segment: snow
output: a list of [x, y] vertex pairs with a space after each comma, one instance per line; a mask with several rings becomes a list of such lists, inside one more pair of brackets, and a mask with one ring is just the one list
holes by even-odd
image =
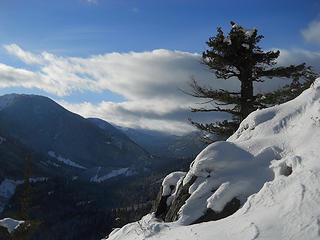
[[[11, 197], [14, 195], [16, 187], [20, 184], [23, 184], [24, 181], [22, 180], [17, 180], [5, 179], [1, 182], [0, 187], [0, 213], [3, 211], [5, 206]], [[43, 182], [48, 180], [48, 178], [46, 177], [38, 177], [36, 178], [29, 178], [29, 182], [35, 183], [36, 182]]]
[[232, 43], [230, 37], [225, 37], [223, 40], [223, 42], [228, 44], [229, 45], [233, 44]]
[[[311, 87], [294, 100], [274, 107], [253, 112], [242, 122], [238, 130], [225, 142], [217, 142], [210, 145], [197, 156], [181, 184], [186, 184], [193, 176], [197, 176], [196, 181], [189, 188], [190, 197], [180, 210], [178, 221], [171, 223], [165, 223], [154, 217], [154, 214], [148, 214], [139, 221], [128, 224], [121, 228], [116, 230], [109, 236], [108, 240], [172, 239], [179, 240], [244, 239], [306, 239], [311, 240], [320, 239], [320, 163], [319, 159], [320, 125], [320, 77]], [[221, 220], [189, 225], [196, 219], [208, 208], [218, 212], [235, 196], [241, 201], [241, 208], [234, 214]]]
[[234, 28], [238, 30], [241, 30], [243, 33], [244, 31], [244, 33], [247, 38], [251, 38], [252, 36], [257, 30], [256, 28], [250, 29], [248, 29], [240, 25], [234, 24], [233, 24], [232, 28]]
[[9, 234], [10, 233], [14, 230], [19, 227], [20, 224], [24, 223], [24, 221], [20, 221], [9, 218], [3, 218], [5, 219], [0, 219], [0, 226], [2, 226], [8, 229]]
[[[78, 168], [85, 169], [87, 168], [83, 166], [74, 162], [69, 159], [64, 158], [59, 155], [56, 155], [54, 151], [48, 151], [48, 155], [51, 157], [52, 157], [61, 162], [62, 162], [67, 165]], [[57, 166], [59, 166], [58, 164]]]
[[242, 46], [243, 47], [247, 49], [251, 48], [250, 47], [249, 44], [243, 43]]
[[23, 183], [23, 181], [21, 180], [14, 180], [6, 179], [2, 181], [0, 185], [0, 197], [2, 197], [8, 199], [14, 194], [16, 186]]
[[0, 185], [0, 213], [3, 212], [4, 208], [8, 201], [13, 195], [15, 191], [16, 186], [18, 185], [17, 181], [12, 180], [8, 179], [6, 179], [2, 181]]
[[[165, 177], [162, 183], [163, 189], [162, 197], [163, 196], [167, 196], [171, 194], [174, 190], [175, 189], [177, 184], [186, 174], [185, 172], [180, 172], [174, 172], [170, 174]], [[174, 187], [172, 190], [171, 186]]]
[[130, 176], [135, 174], [136, 173], [128, 168], [122, 168], [113, 170], [109, 173], [103, 176], [99, 176], [99, 173], [101, 169], [101, 167], [99, 167], [97, 171], [96, 175], [90, 178], [90, 182], [95, 182], [100, 183], [108, 179], [121, 175]]
[[29, 182], [33, 183], [40, 182], [44, 182], [48, 181], [48, 178], [46, 177], [38, 177], [36, 178], [29, 178]]

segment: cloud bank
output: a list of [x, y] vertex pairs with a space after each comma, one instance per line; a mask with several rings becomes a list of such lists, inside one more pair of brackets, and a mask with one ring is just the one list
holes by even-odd
[[[72, 111], [86, 117], [98, 117], [115, 124], [128, 127], [152, 129], [180, 134], [193, 130], [187, 120], [188, 116], [194, 119], [210, 122], [227, 117], [219, 113], [197, 114], [191, 114], [189, 107], [200, 101], [183, 93], [179, 89], [188, 90], [190, 81], [192, 77], [204, 85], [232, 90], [240, 88], [237, 80], [216, 80], [214, 76], [205, 66], [200, 64], [200, 54], [160, 49], [146, 52], [112, 53], [91, 56], [87, 58], [63, 57], [46, 52], [37, 54], [24, 50], [16, 44], [4, 45], [8, 53], [15, 56], [27, 65], [24, 69], [6, 65], [0, 64], [0, 88], [18, 86], [28, 88], [38, 88], [48, 93], [56, 95], [60, 104]], [[124, 97], [127, 101], [116, 103], [109, 99], [96, 104], [90, 103], [90, 98], [85, 102], [80, 102], [76, 104], [71, 104], [63, 100], [63, 96], [89, 91], [93, 93], [107, 90], [116, 93]], [[310, 64], [319, 66], [320, 54], [299, 50], [292, 51], [282, 50], [278, 63], [284, 65], [306, 62]], [[284, 81], [268, 80], [264, 83], [256, 86], [257, 91], [267, 91], [275, 89], [284, 84]]]

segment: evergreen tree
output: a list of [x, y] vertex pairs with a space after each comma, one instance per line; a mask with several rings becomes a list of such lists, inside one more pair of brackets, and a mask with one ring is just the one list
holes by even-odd
[[[215, 105], [211, 108], [191, 108], [192, 112], [212, 112], [210, 111], [224, 112], [232, 114], [232, 120], [226, 120], [219, 122], [207, 124], [203, 124], [195, 122], [190, 119], [191, 123], [199, 129], [217, 135], [221, 138], [225, 138], [231, 135], [238, 127], [241, 121], [247, 117], [251, 112], [259, 108], [263, 108], [267, 106], [262, 100], [261, 95], [254, 95], [254, 82], [262, 82], [266, 79], [271, 79], [275, 77], [282, 78], [290, 78], [295, 79], [295, 83], [299, 83], [299, 79], [306, 79], [311, 82], [315, 76], [310, 67], [307, 67], [305, 63], [283, 67], [276, 66], [276, 59], [279, 57], [280, 51], [270, 51], [264, 52], [258, 45], [263, 36], [258, 34], [258, 30], [254, 28], [249, 30], [232, 22], [231, 21], [232, 28], [226, 37], [221, 28], [217, 29], [217, 35], [208, 39], [210, 40], [206, 42], [209, 48], [202, 55], [202, 63], [210, 68], [217, 78], [226, 80], [232, 78], [239, 80], [241, 85], [240, 91], [232, 92], [222, 89], [218, 90], [200, 86], [194, 78], [191, 84], [192, 92], [187, 93], [194, 97], [207, 99]], [[268, 96], [269, 104], [275, 104], [277, 100], [271, 101], [271, 92]], [[278, 98], [275, 94], [273, 97]], [[285, 91], [280, 92], [285, 94]]]
[[17, 229], [12, 232], [11, 239], [14, 240], [29, 240], [41, 223], [39, 220], [32, 220], [30, 215], [31, 215], [32, 210], [33, 211], [38, 207], [32, 206], [32, 201], [34, 197], [32, 187], [30, 181], [31, 173], [32, 159], [30, 154], [27, 154], [26, 159], [25, 171], [24, 175], [23, 192], [20, 201], [20, 211], [17, 217], [19, 219], [23, 219], [24, 223], [20, 225]]

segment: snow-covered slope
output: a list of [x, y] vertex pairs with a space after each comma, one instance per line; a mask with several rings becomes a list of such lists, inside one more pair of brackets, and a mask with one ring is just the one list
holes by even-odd
[[14, 230], [18, 228], [20, 224], [24, 223], [24, 221], [20, 221], [9, 218], [5, 218], [0, 220], [0, 226], [2, 226], [8, 229], [9, 234], [10, 233]]
[[[189, 189], [190, 197], [180, 209], [178, 221], [171, 223], [165, 223], [155, 218], [153, 213], [148, 215], [138, 222], [132, 223], [114, 231], [109, 236], [108, 240], [171, 239], [180, 240], [245, 239], [320, 239], [320, 77], [311, 87], [294, 100], [278, 106], [253, 112], [241, 124], [236, 133], [225, 142], [218, 142], [208, 146], [195, 160], [191, 165], [190, 169], [182, 181], [177, 181], [176, 185], [187, 183], [194, 176], [198, 177]], [[234, 214], [221, 220], [189, 225], [201, 216], [206, 209], [211, 209], [216, 212], [221, 211], [228, 202], [236, 196], [241, 202], [241, 208]], [[173, 188], [172, 194], [176, 194]]]

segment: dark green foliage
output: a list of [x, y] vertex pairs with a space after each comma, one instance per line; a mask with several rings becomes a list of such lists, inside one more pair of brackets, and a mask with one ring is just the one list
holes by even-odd
[[[240, 91], [232, 92], [222, 89], [213, 89], [201, 86], [193, 79], [191, 86], [193, 91], [187, 94], [198, 98], [209, 99], [206, 103], [212, 103], [214, 107], [208, 108], [191, 108], [192, 112], [210, 112], [214, 111], [230, 113], [233, 116], [231, 120], [207, 124], [197, 123], [191, 120], [192, 124], [201, 130], [218, 135], [221, 138], [225, 138], [231, 135], [238, 127], [241, 121], [247, 117], [252, 111], [282, 102], [290, 99], [295, 96], [314, 80], [316, 75], [312, 72], [311, 68], [304, 63], [298, 65], [282, 66], [278, 67], [276, 60], [279, 57], [280, 51], [270, 51], [264, 52], [258, 44], [264, 36], [258, 34], [258, 30], [254, 29], [248, 30], [243, 27], [231, 22], [232, 28], [226, 37], [221, 28], [216, 29], [218, 32], [216, 36], [210, 38], [206, 43], [209, 49], [202, 53], [202, 63], [207, 66], [212, 70], [216, 77], [225, 80], [232, 78], [239, 80], [241, 84]], [[279, 78], [289, 78], [293, 79], [293, 83], [280, 90], [267, 94], [262, 99], [262, 95], [254, 95], [253, 82], [262, 82], [276, 77]], [[297, 92], [291, 91], [291, 87], [297, 87]]]
[[263, 107], [266, 107], [271, 106], [277, 104], [281, 104], [291, 100], [295, 98], [300, 95], [303, 91], [309, 88], [316, 78], [316, 74], [312, 74], [307, 80], [306, 78], [304, 82], [301, 82], [297, 79], [293, 79], [291, 83], [286, 85], [280, 89], [274, 91], [263, 95], [264, 94], [257, 94], [257, 98], [260, 102]]
[[[30, 203], [31, 212], [29, 210], [30, 219], [34, 221], [36, 219], [41, 221], [41, 225], [36, 229], [30, 240], [82, 239], [91, 240], [101, 239], [111, 232], [112, 228], [120, 226], [126, 223], [138, 220], [150, 211], [152, 203], [156, 196], [161, 185], [162, 180], [169, 172], [180, 170], [186, 171], [194, 157], [180, 159], [152, 159], [158, 163], [142, 175], [137, 175], [125, 177], [113, 178], [101, 183], [94, 183], [87, 180], [89, 179], [80, 177], [76, 180], [73, 180], [72, 175], [63, 177], [62, 176], [50, 177], [46, 182], [30, 182], [32, 197]], [[11, 216], [16, 219], [23, 220], [18, 215], [14, 215], [15, 212], [21, 213], [21, 199], [25, 192], [26, 187], [22, 184], [17, 186], [15, 193], [5, 208], [2, 217]], [[25, 230], [29, 231], [32, 230], [24, 227], [28, 225], [22, 225], [16, 236], [23, 235]], [[32, 174], [34, 169], [35, 161], [34, 154], [32, 157]], [[116, 222], [115, 219], [120, 216], [120, 223]], [[35, 209], [34, 206], [40, 206]], [[122, 213], [118, 214], [120, 209]]]

